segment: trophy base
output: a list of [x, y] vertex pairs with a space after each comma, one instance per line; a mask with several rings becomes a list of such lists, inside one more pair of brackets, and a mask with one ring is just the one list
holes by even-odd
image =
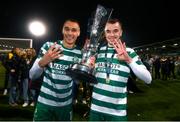
[[66, 71], [67, 75], [71, 76], [73, 79], [81, 81], [90, 83], [95, 84], [97, 84], [97, 80], [94, 75], [90, 74], [92, 73], [92, 69], [91, 69], [88, 67], [84, 65], [78, 64], [74, 64], [72, 67], [67, 69]]

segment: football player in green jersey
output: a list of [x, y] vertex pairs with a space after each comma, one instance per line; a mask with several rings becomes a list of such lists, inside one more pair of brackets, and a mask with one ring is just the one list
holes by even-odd
[[135, 51], [131, 48], [126, 47], [125, 43], [121, 39], [122, 33], [123, 33], [120, 21], [117, 19], [109, 19], [105, 26], [105, 40], [107, 41], [107, 45], [103, 45], [103, 46], [99, 48], [95, 63], [95, 69], [96, 73], [95, 75], [97, 79], [98, 83], [94, 85], [91, 104], [90, 117], [89, 119], [92, 121], [116, 121], [127, 120], [127, 111], [126, 113], [127, 105], [127, 81], [130, 74], [130, 69], [133, 69], [132, 70], [137, 77], [142, 80], [146, 82], [144, 83], [150, 84], [152, 79], [150, 72], [148, 71], [139, 58]]
[[42, 72], [44, 76], [42, 84], [36, 107], [34, 114], [34, 121], [70, 121], [72, 118], [72, 88], [73, 82], [71, 77], [66, 74], [65, 70], [67, 69], [73, 64], [81, 61], [81, 50], [76, 47], [75, 43], [80, 34], [80, 28], [79, 23], [75, 20], [68, 20], [64, 23], [62, 31], [63, 35], [63, 40], [59, 40], [54, 43], [52, 42], [47, 42], [41, 47], [40, 52], [30, 71], [30, 77], [32, 80], [37, 78], [41, 76]]

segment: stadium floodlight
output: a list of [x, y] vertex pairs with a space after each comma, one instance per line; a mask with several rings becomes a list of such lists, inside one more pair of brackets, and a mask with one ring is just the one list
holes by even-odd
[[29, 24], [29, 29], [32, 34], [36, 36], [40, 36], [44, 35], [46, 31], [46, 27], [45, 26], [42, 22], [38, 21], [34, 21]]
[[174, 46], [177, 46], [179, 44], [175, 43]]

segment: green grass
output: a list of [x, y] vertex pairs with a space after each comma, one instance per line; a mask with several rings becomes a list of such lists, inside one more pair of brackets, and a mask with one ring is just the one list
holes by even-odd
[[128, 116], [129, 120], [140, 120], [163, 121], [167, 121], [180, 120], [180, 103], [179, 105], [180, 97], [180, 93], [179, 95], [180, 89], [180, 80], [165, 81], [157, 80], [150, 85], [148, 86], [143, 85], [140, 83], [138, 83], [140, 89], [143, 89], [144, 92], [142, 93], [130, 94], [128, 97]]
[[[175, 121], [180, 120], [180, 103], [179, 105], [180, 97], [180, 77], [178, 77], [178, 80], [169, 80], [165, 81], [159, 80], [154, 80], [151, 85], [146, 85], [141, 81], [137, 81], [137, 84], [138, 88], [142, 90], [144, 92], [140, 93], [128, 94], [128, 120], [141, 121]], [[23, 108], [19, 105], [18, 107], [12, 107], [8, 105], [8, 97], [6, 96], [2, 96], [2, 94], [0, 94], [0, 120], [11, 120], [9, 121], [18, 120], [27, 120], [31, 121], [33, 116], [34, 108], [32, 107]], [[82, 120], [85, 121], [89, 119], [83, 117], [83, 115], [87, 110], [88, 112], [88, 108], [87, 106], [80, 103], [73, 107], [75, 108], [74, 109], [73, 120], [80, 121]], [[4, 80], [4, 68], [0, 68], [0, 89], [2, 89]]]
[[29, 107], [31, 106], [24, 108], [20, 106], [20, 105], [16, 107], [11, 107], [8, 103], [8, 96], [4, 96], [0, 95], [0, 100], [1, 98], [0, 105], [0, 120], [7, 120], [12, 121], [19, 120], [19, 121], [21, 120], [25, 121], [32, 120], [34, 109], [34, 107]]

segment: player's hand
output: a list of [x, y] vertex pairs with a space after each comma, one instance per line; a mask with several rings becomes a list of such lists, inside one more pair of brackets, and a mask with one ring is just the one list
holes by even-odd
[[89, 59], [89, 66], [90, 68], [94, 68], [95, 66], [95, 60], [96, 60], [95, 56], [91, 56]]
[[58, 46], [56, 42], [55, 42], [44, 55], [40, 61], [39, 60], [39, 65], [40, 67], [44, 67], [48, 64], [56, 59], [57, 59], [63, 55], [62, 53], [61, 55], [62, 51], [62, 50], [60, 46]]
[[88, 47], [90, 43], [90, 39], [87, 38], [85, 41], [85, 43], [83, 47], [84, 50], [85, 48], [85, 51]]
[[113, 43], [114, 48], [115, 48], [118, 55], [117, 55], [119, 59], [119, 60], [124, 61], [128, 63], [131, 63], [132, 60], [131, 57], [130, 58], [126, 50], [126, 46], [125, 43], [122, 43], [121, 40], [114, 39], [112, 45]]

